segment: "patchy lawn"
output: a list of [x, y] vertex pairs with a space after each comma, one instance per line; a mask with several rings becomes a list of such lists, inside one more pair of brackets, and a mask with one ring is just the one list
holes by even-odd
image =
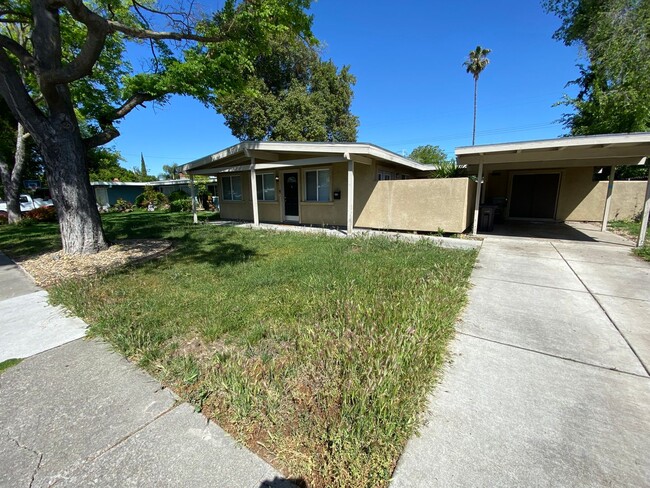
[[[386, 486], [406, 441], [415, 432], [428, 393], [436, 382], [457, 317], [465, 302], [469, 276], [477, 253], [441, 249], [427, 242], [408, 244], [378, 238], [350, 239], [189, 224], [188, 215], [153, 214], [154, 222], [129, 214], [104, 216], [108, 235], [123, 237], [163, 237], [175, 240], [175, 251], [160, 259], [112, 273], [61, 284], [50, 289], [53, 302], [63, 304], [91, 324], [91, 333], [105, 338], [130, 359], [134, 360], [250, 447], [293, 478], [302, 478], [311, 486]], [[0, 248], [6, 240], [0, 230]]]
[[0, 362], [0, 374], [1, 374], [8, 369], [18, 364], [23, 360], [19, 358], [11, 358], [13, 359], [8, 359], [4, 361]]
[[[609, 228], [624, 234], [635, 240], [636, 240], [639, 234], [641, 226], [641, 222], [636, 220], [624, 220], [620, 221], [612, 221], [608, 223]], [[650, 225], [646, 234], [645, 245], [641, 248], [634, 249], [634, 253], [647, 261], [650, 261]]]

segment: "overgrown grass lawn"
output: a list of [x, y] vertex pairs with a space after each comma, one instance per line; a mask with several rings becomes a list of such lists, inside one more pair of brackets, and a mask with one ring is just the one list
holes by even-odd
[[[619, 221], [612, 221], [608, 223], [609, 227], [623, 232], [636, 239], [639, 234], [641, 226], [641, 222], [636, 220], [623, 220]], [[643, 247], [634, 249], [634, 253], [647, 261], [650, 261], [650, 225], [647, 231], [645, 244]]]
[[[436, 381], [457, 316], [463, 306], [475, 253], [445, 250], [426, 242], [411, 244], [376, 238], [341, 239], [323, 236], [250, 230], [162, 221], [147, 232], [175, 240], [175, 251], [163, 258], [127, 270], [59, 285], [49, 291], [54, 302], [64, 304], [91, 324], [91, 333], [105, 338], [130, 359], [136, 361], [250, 447], [293, 478], [302, 478], [311, 486], [386, 486], [407, 439], [414, 433], [428, 393]], [[127, 237], [141, 232], [130, 215], [111, 216], [105, 220], [109, 235]]]

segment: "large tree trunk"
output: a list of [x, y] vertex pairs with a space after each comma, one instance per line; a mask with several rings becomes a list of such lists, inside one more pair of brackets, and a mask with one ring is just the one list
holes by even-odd
[[8, 224], [18, 223], [21, 219], [21, 213], [19, 197], [20, 197], [20, 183], [24, 166], [26, 159], [26, 138], [24, 126], [20, 123], [17, 123], [16, 142], [13, 169], [10, 170], [9, 166], [5, 160], [0, 161], [0, 174], [7, 203]]
[[21, 218], [19, 196], [19, 186], [15, 184], [12, 178], [12, 174], [6, 161], [0, 159], [0, 174], [7, 204], [7, 217], [10, 224], [19, 222]]
[[98, 252], [108, 247], [104, 234], [94, 192], [90, 184], [86, 163], [86, 151], [78, 131], [65, 126], [62, 130], [55, 131], [53, 139], [46, 147], [41, 147], [41, 151], [45, 161], [47, 177], [52, 198], [58, 213], [63, 249], [66, 254], [89, 254]]
[[478, 77], [475, 77], [474, 94], [474, 100], [473, 121], [473, 128], [472, 141], [472, 145], [475, 145], [476, 129], [477, 107], [477, 95]]

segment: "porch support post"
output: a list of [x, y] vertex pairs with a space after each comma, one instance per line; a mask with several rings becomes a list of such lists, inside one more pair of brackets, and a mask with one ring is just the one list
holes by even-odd
[[250, 172], [251, 182], [251, 191], [253, 211], [253, 224], [258, 227], [259, 224], [259, 214], [257, 194], [256, 174], [255, 165], [255, 160], [254, 156], [251, 160]]
[[473, 227], [472, 234], [477, 236], [478, 230], [479, 208], [481, 200], [482, 185], [483, 171], [483, 163], [479, 163], [479, 167], [477, 181], [477, 188], [475, 198], [475, 205], [474, 212]]
[[190, 173], [190, 188], [192, 207], [193, 219], [193, 223], [196, 224], [198, 223], [197, 209], [196, 200], [196, 195], [194, 183], [194, 175]]
[[[650, 178], [649, 176], [646, 188], [644, 206], [642, 214], [641, 227], [637, 243], [637, 247], [642, 247], [645, 242], [645, 238], [648, 226], [648, 221], [650, 214]], [[646, 164], [646, 158], [644, 157], [641, 164]]]
[[609, 219], [609, 215], [611, 204], [611, 200], [614, 182], [614, 179], [616, 167], [615, 166], [611, 166], [608, 184], [604, 210], [601, 231], [606, 232]]
[[350, 159], [348, 161], [348, 175], [347, 202], [347, 235], [351, 236], [353, 231], [354, 217], [354, 161]]

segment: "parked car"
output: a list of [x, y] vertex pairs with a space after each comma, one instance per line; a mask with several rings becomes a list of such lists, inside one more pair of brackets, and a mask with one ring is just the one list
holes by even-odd
[[[20, 208], [21, 212], [26, 212], [37, 208], [53, 206], [53, 203], [51, 199], [32, 198], [30, 195], [25, 194], [21, 194], [19, 198], [20, 200]], [[7, 212], [7, 205], [6, 201], [0, 200], [0, 212]]]

